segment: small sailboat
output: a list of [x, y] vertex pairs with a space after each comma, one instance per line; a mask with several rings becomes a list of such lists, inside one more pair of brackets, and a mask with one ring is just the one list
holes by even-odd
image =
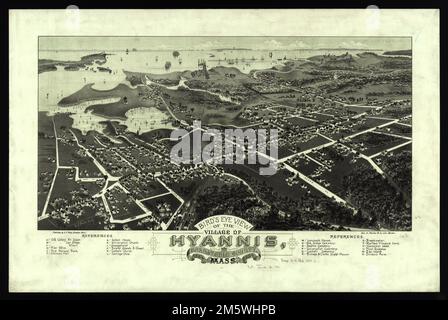
[[168, 71], [171, 67], [171, 62], [169, 61], [168, 60], [165, 64], [165, 70], [167, 70]]

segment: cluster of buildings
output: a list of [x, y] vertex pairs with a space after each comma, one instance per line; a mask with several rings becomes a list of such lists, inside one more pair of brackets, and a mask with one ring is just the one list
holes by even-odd
[[108, 148], [96, 148], [90, 152], [93, 154], [93, 155], [108, 172], [113, 176], [118, 177], [128, 174], [132, 173], [135, 169], [125, 160], [112, 149]]
[[156, 180], [154, 172], [136, 172], [138, 173], [131, 174], [121, 178], [120, 183], [130, 192], [133, 197], [137, 199], [141, 199], [146, 198], [153, 194], [153, 188], [159, 185]]
[[47, 213], [51, 216], [52, 219], [65, 225], [81, 224], [81, 218], [83, 219], [82, 223], [87, 223], [90, 221], [86, 221], [86, 216], [88, 212], [90, 213], [89, 218], [93, 221], [98, 218], [99, 223], [107, 224], [109, 222], [109, 218], [106, 212], [102, 202], [99, 198], [92, 198], [86, 190], [71, 190], [68, 197], [56, 197], [51, 200], [47, 209]]
[[165, 158], [161, 155], [157, 153], [150, 150], [142, 145], [128, 145], [126, 146], [114, 147], [110, 149], [115, 151], [138, 171], [143, 172], [152, 171], [150, 172], [158, 171], [162, 171], [163, 168], [169, 164]]
[[124, 219], [129, 217], [139, 215], [139, 210], [143, 212], [135, 203], [135, 199], [129, 194], [125, 192], [121, 188], [117, 187], [112, 188], [107, 190], [105, 194], [105, 197], [108, 203], [109, 209], [111, 214], [114, 219]]
[[195, 165], [187, 166], [182, 166], [170, 171], [164, 172], [161, 175], [161, 179], [167, 183], [173, 184], [181, 182], [187, 180], [195, 180], [199, 181], [204, 179], [209, 176], [214, 176], [216, 177], [222, 175], [223, 170], [215, 166], [210, 166], [202, 164]]

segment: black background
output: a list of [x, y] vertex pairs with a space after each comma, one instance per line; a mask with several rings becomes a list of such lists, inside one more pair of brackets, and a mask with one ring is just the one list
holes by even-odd
[[[230, 1], [154, 1], [83, 1], [11, 1], [1, 2], [2, 10], [0, 18], [0, 27], [2, 31], [1, 96], [2, 102], [0, 106], [2, 124], [1, 129], [4, 142], [8, 136], [9, 103], [8, 82], [9, 73], [8, 42], [8, 9], [64, 9], [69, 5], [76, 5], [81, 9], [123, 9], [218, 8], [365, 8], [369, 5], [376, 5], [380, 8], [440, 8], [440, 55], [441, 95], [441, 171], [441, 207], [440, 224], [441, 228], [440, 241], [441, 292], [437, 293], [260, 293], [128, 293], [54, 293], [8, 293], [8, 239], [8, 215], [13, 214], [8, 207], [8, 152], [9, 144], [4, 143], [1, 154], [2, 166], [1, 182], [2, 190], [0, 218], [1, 234], [1, 284], [0, 299], [12, 303], [15, 316], [22, 311], [41, 312], [45, 316], [56, 316], [63, 318], [78, 311], [80, 315], [90, 319], [91, 310], [96, 310], [100, 316], [110, 312], [122, 318], [127, 318], [135, 311], [141, 312], [145, 319], [200, 319], [191, 317], [170, 316], [172, 307], [181, 304], [191, 306], [208, 306], [216, 310], [216, 304], [275, 304], [277, 312], [275, 316], [252, 316], [251, 319], [297, 319], [305, 317], [307, 312], [311, 317], [328, 316], [342, 317], [353, 316], [359, 318], [367, 316], [385, 317], [394, 316], [400, 319], [407, 317], [404, 313], [410, 310], [409, 305], [396, 304], [403, 300], [413, 300], [412, 305], [417, 307], [416, 300], [447, 300], [447, 294], [447, 209], [446, 184], [448, 180], [446, 166], [447, 111], [446, 94], [447, 85], [446, 80], [446, 8], [443, 1], [281, 1], [268, 2], [264, 0], [254, 2]], [[34, 301], [34, 308], [22, 308], [15, 305], [20, 300]], [[433, 306], [427, 305], [423, 310], [425, 317], [433, 317]], [[216, 318], [240, 319], [244, 316], [222, 316]], [[90, 310], [88, 312], [81, 300], [89, 300]], [[385, 307], [376, 300], [389, 300]], [[384, 310], [387, 305], [395, 307], [394, 311]], [[43, 300], [59, 300], [54, 302], [42, 304]], [[125, 305], [117, 300], [128, 300]], [[213, 318], [211, 314], [201, 319]], [[161, 316], [155, 318], [155, 312]], [[354, 305], [353, 300], [359, 300]]]

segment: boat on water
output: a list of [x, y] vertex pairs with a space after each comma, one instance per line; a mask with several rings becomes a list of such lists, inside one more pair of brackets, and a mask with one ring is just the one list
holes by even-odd
[[169, 61], [168, 60], [165, 64], [165, 70], [169, 70], [171, 67], [171, 62]]

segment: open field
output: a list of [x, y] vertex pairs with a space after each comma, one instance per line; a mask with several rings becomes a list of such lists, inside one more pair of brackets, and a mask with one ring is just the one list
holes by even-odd
[[300, 172], [306, 175], [310, 175], [314, 173], [320, 168], [323, 167], [317, 163], [309, 158], [303, 155], [292, 158], [286, 162]]
[[399, 135], [406, 137], [412, 137], [412, 127], [406, 125], [402, 125], [397, 123], [398, 124], [393, 124], [383, 128], [375, 130], [375, 131], [379, 132], [383, 132], [388, 133]]
[[316, 121], [309, 120], [302, 117], [292, 117], [287, 119], [288, 122], [295, 126], [305, 127], [309, 127], [315, 125]]
[[60, 166], [79, 167], [79, 177], [84, 178], [102, 177], [103, 175], [96, 165], [93, 161], [93, 159], [89, 157], [83, 149], [77, 146], [74, 140], [68, 141], [64, 141], [58, 140], [59, 154], [59, 162]]
[[172, 90], [161, 88], [162, 96], [169, 109], [173, 112], [178, 119], [184, 120], [190, 123], [195, 119], [201, 119], [203, 124], [216, 123], [225, 125], [229, 124], [238, 125], [246, 125], [250, 123], [238, 118], [238, 116], [242, 107], [239, 105], [221, 101], [216, 96], [203, 92], [188, 90]]
[[51, 197], [50, 201], [58, 197], [63, 197], [69, 199], [69, 195], [72, 190], [78, 191], [82, 194], [88, 197], [95, 194], [100, 191], [104, 184], [104, 180], [99, 180], [96, 182], [91, 182], [75, 181], [75, 169], [59, 169], [56, 178], [55, 183]]
[[394, 136], [386, 135], [379, 133], [372, 132], [368, 132], [361, 135], [359, 135], [349, 140], [345, 140], [344, 143], [348, 145], [354, 149], [366, 155], [366, 156], [370, 156], [399, 145], [404, 143], [408, 141], [408, 140]]
[[331, 141], [319, 135], [315, 135], [315, 136], [308, 140], [301, 142], [297, 143], [293, 145], [290, 144], [290, 148], [298, 152], [301, 152], [312, 149], [326, 143], [330, 142]]

